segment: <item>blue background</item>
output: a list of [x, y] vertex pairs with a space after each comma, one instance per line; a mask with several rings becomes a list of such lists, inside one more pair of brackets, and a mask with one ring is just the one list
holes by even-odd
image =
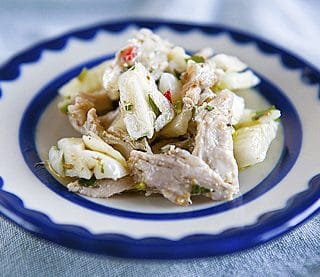
[[[52, 1], [11, 1], [1, 0], [0, 5], [0, 64], [16, 52], [42, 39], [57, 35], [74, 27], [79, 27], [99, 21], [128, 16], [143, 16], [212, 23], [220, 23], [257, 34], [300, 55], [319, 68], [320, 62], [319, 46], [320, 42], [320, 20], [316, 13], [320, 10], [320, 1], [161, 1], [97, 1], [64, 1], [60, 0]], [[138, 261], [99, 256], [79, 252], [61, 247], [34, 237], [14, 225], [0, 216], [0, 276], [139, 276], [151, 275], [166, 276], [170, 275], [181, 276], [226, 275], [262, 276], [266, 274], [282, 276], [297, 275], [316, 275], [320, 273], [320, 217], [317, 216], [302, 226], [279, 239], [253, 249], [235, 254], [212, 258], [178, 261]]]

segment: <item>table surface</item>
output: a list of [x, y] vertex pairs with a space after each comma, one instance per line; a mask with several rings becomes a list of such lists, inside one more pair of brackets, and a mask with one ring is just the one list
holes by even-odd
[[[0, 0], [0, 65], [17, 52], [41, 40], [58, 35], [71, 29], [108, 20], [130, 17], [162, 18], [164, 19], [190, 21], [201, 23], [219, 23], [258, 35], [280, 46], [284, 47], [320, 68], [320, 18], [317, 13], [320, 9], [320, 1], [278, 0], [261, 1], [249, 0], [189, 0], [157, 0], [153, 1], [141, 0], [134, 1], [126, 0], [94, 0], [90, 1], [80, 0], [76, 1], [70, 0], [29, 0], [27, 6], [24, 0]], [[94, 255], [65, 248], [38, 238], [18, 227], [0, 215], [0, 276], [173, 276], [210, 276], [214, 275], [261, 276], [320, 276], [320, 216], [317, 215], [305, 223], [283, 236], [255, 248], [225, 256], [197, 259], [163, 261], [133, 260]]]

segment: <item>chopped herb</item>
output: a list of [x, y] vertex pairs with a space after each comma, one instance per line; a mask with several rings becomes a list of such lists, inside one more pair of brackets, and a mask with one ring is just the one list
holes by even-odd
[[130, 70], [134, 70], [135, 68], [134, 64], [133, 66], [131, 65], [127, 65], [123, 67], [123, 72], [130, 71]]
[[211, 190], [203, 187], [201, 187], [198, 185], [193, 185], [191, 191], [191, 195], [198, 195], [211, 192]]
[[211, 111], [215, 108], [214, 107], [210, 105], [207, 105], [205, 108], [206, 110]]
[[62, 101], [58, 103], [58, 107], [60, 111], [66, 114], [68, 113], [68, 106], [72, 103], [71, 96], [66, 96], [68, 97], [65, 97]]
[[126, 105], [125, 105], [124, 109], [125, 107], [125, 111], [131, 111], [133, 107], [133, 104], [128, 104]]
[[256, 112], [255, 116], [252, 117], [252, 120], [257, 120], [261, 118], [263, 116], [268, 115], [269, 112], [276, 109], [274, 105], [265, 110], [259, 111]]
[[204, 63], [205, 61], [204, 57], [197, 55], [192, 55], [191, 57], [186, 59], [186, 63], [187, 62], [190, 60], [191, 60], [197, 63]]
[[175, 69], [174, 68], [173, 72], [175, 76], [178, 80], [181, 80], [181, 74], [183, 74], [179, 72]]
[[150, 95], [148, 95], [148, 100], [149, 104], [156, 116], [157, 118], [160, 114], [160, 111], [154, 102]]
[[218, 82], [220, 83], [217, 83], [211, 87], [210, 88], [213, 92], [217, 93], [221, 91], [226, 88], [226, 85], [222, 82]]
[[278, 118], [274, 120], [276, 122], [280, 122], [281, 120], [282, 119]]
[[63, 113], [67, 114], [68, 112], [68, 105], [69, 107], [70, 103], [64, 103], [61, 105], [59, 105], [59, 110]]
[[100, 165], [100, 171], [103, 175], [104, 173], [104, 167], [102, 163]]
[[88, 180], [89, 179], [80, 178], [78, 181], [81, 186], [87, 186], [85, 187], [92, 186], [93, 186], [96, 180], [95, 176], [94, 178], [93, 176], [92, 178]]
[[88, 72], [88, 69], [84, 67], [78, 76], [79, 77], [77, 77], [80, 82], [82, 82], [85, 78]]
[[138, 191], [145, 191], [146, 190], [146, 186], [145, 183], [141, 182], [139, 182], [134, 185], [134, 189]]
[[193, 185], [191, 191], [191, 195], [196, 195], [200, 194], [200, 192], [201, 190], [199, 185]]
[[174, 106], [174, 110], [177, 115], [181, 113], [182, 111], [182, 106], [183, 108], [182, 101], [177, 101], [175, 105]]

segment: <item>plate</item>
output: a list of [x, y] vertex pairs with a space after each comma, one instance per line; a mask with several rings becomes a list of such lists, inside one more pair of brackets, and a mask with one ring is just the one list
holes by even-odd
[[[0, 212], [22, 227], [41, 237], [65, 246], [96, 253], [133, 258], [186, 258], [210, 256], [235, 252], [261, 244], [290, 230], [317, 212], [320, 206], [319, 142], [320, 136], [317, 117], [320, 113], [319, 71], [306, 62], [282, 49], [251, 35], [220, 26], [202, 25], [162, 21], [138, 20], [126, 20], [102, 24], [68, 33], [54, 39], [40, 43], [17, 55], [0, 68], [0, 127], [2, 131], [0, 139], [1, 158], [0, 165]], [[250, 66], [260, 76], [262, 81], [255, 91], [244, 92], [255, 99], [251, 104], [261, 106], [271, 103], [282, 111], [281, 128], [265, 162], [240, 173], [241, 193], [232, 201], [214, 203], [199, 199], [191, 207], [177, 207], [162, 198], [125, 194], [109, 199], [92, 199], [70, 193], [53, 178], [39, 162], [46, 158], [48, 147], [54, 144], [59, 137], [73, 134], [66, 120], [55, 108], [57, 89], [71, 78], [78, 75], [83, 66], [91, 67], [104, 60], [110, 59], [134, 32], [141, 27], [147, 27], [176, 44], [184, 47], [191, 52], [206, 46], [212, 46], [216, 51], [238, 56]]]

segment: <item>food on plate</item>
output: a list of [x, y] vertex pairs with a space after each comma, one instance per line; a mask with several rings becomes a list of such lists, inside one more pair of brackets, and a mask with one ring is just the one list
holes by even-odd
[[236, 57], [224, 54], [217, 54], [210, 48], [205, 48], [191, 56], [181, 47], [175, 46], [147, 29], [141, 29], [116, 54], [113, 60], [104, 62], [90, 69], [84, 68], [79, 75], [60, 88], [59, 93], [62, 99], [58, 105], [59, 109], [66, 114], [72, 127], [79, 132], [79, 138], [63, 138], [50, 148], [48, 164], [51, 172], [61, 178], [72, 178], [67, 187], [70, 191], [93, 197], [106, 198], [125, 191], [144, 192], [146, 196], [153, 194], [160, 194], [175, 204], [184, 206], [192, 203], [190, 198], [200, 195], [216, 200], [232, 200], [239, 191], [238, 171], [261, 162], [266, 158], [271, 142], [275, 139], [279, 125], [280, 111], [273, 106], [263, 111], [250, 110], [238, 92], [255, 86], [261, 81], [245, 64]]

